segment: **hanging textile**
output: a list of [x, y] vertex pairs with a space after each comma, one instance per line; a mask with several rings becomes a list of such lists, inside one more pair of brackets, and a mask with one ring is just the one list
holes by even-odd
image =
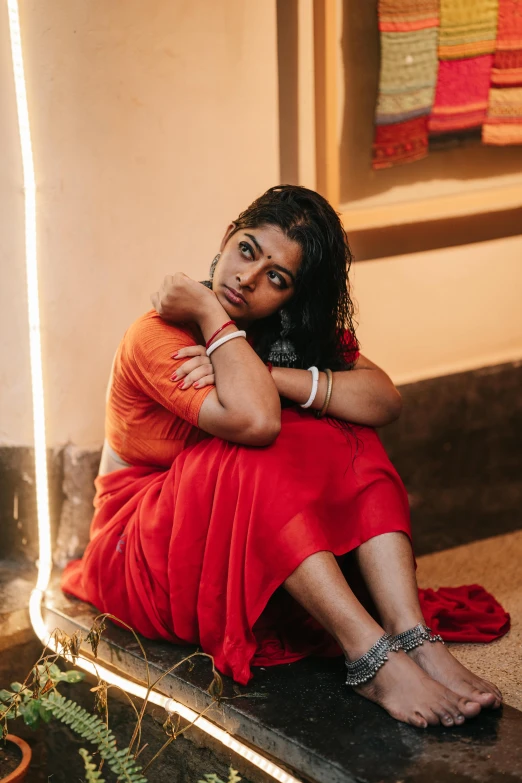
[[488, 104], [488, 97], [493, 56], [489, 54], [472, 58], [441, 61], [439, 67], [435, 99], [434, 105], [428, 121], [428, 132], [432, 134], [463, 130], [476, 127], [480, 128], [485, 120]]
[[437, 73], [437, 30], [439, 21], [438, 0], [379, 0], [379, 28], [381, 36], [381, 62], [379, 92], [376, 116], [376, 129], [373, 150], [373, 168], [379, 169], [402, 163], [420, 159], [427, 154], [428, 141], [427, 120], [433, 102]]
[[456, 59], [465, 58], [494, 53], [496, 37], [498, 10], [498, 0], [440, 0], [440, 23], [438, 56], [440, 60]]
[[372, 165], [375, 170], [421, 159], [427, 155], [430, 141], [436, 146], [471, 136], [482, 137], [482, 143], [490, 145], [522, 144], [522, 0], [379, 0], [378, 8], [381, 54], [379, 90], [376, 110]]
[[458, 131], [481, 127], [486, 117], [491, 72], [495, 47], [498, 11], [498, 0], [440, 0], [440, 21], [438, 55], [439, 65], [435, 102], [428, 123], [428, 133], [435, 134]]
[[482, 138], [484, 143], [493, 145], [522, 144], [522, 0], [499, 0], [499, 12], [496, 48], [491, 76], [487, 117], [484, 124]]

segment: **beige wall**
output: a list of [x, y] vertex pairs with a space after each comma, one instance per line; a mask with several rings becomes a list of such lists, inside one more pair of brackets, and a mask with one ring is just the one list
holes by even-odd
[[398, 384], [504, 362], [522, 359], [522, 315], [520, 306], [522, 291], [522, 236], [355, 264], [353, 280], [356, 298], [360, 309], [358, 334], [363, 352], [387, 370]]
[[[170, 0], [88, 0], [21, 0], [21, 21], [38, 187], [38, 224], [48, 437], [51, 444], [70, 440], [83, 446], [98, 443], [102, 437], [104, 390], [113, 352], [126, 326], [149, 306], [149, 293], [157, 287], [164, 274], [180, 268], [197, 278], [205, 277], [225, 227], [252, 198], [279, 180], [275, 8], [273, 0]], [[23, 260], [23, 234], [20, 167], [5, 4], [0, 7], [1, 96], [0, 135], [2, 153], [0, 190], [1, 316], [2, 334], [10, 336], [0, 355], [1, 389], [0, 441], [24, 444], [31, 441]]]
[[[21, 18], [38, 188], [38, 226], [48, 441], [54, 446], [69, 440], [87, 448], [102, 440], [104, 391], [112, 354], [126, 326], [148, 306], [148, 297], [165, 273], [180, 269], [199, 279], [205, 277], [226, 222], [259, 193], [279, 180], [275, 0], [170, 0], [111, 0], [67, 0], [21, 0]], [[360, 307], [360, 334], [363, 350], [401, 382], [522, 357], [522, 320], [519, 316], [522, 237], [489, 243], [359, 264], [355, 271], [355, 291]], [[31, 443], [30, 383], [25, 308], [21, 171], [5, 6], [0, 10], [0, 287], [0, 443]]]

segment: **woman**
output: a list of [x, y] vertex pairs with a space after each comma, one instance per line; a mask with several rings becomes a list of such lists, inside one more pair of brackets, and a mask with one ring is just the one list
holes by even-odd
[[[400, 413], [400, 396], [387, 375], [357, 351], [347, 277], [351, 256], [345, 232], [333, 208], [318, 194], [301, 187], [285, 186], [269, 189], [229, 226], [211, 268], [211, 280], [203, 285], [180, 273], [166, 279], [161, 292], [153, 296], [154, 308], [129, 328], [115, 358], [108, 395], [106, 430], [90, 543], [82, 560], [68, 566], [62, 588], [123, 620], [147, 637], [197, 644], [214, 656], [217, 668], [244, 684], [251, 678], [251, 666], [291, 662], [310, 654], [346, 655], [347, 683], [399, 720], [419, 727], [461, 724], [484, 708], [500, 706], [500, 691], [466, 670], [424, 625], [415, 577], [406, 493], [373, 428], [393, 421]], [[344, 566], [349, 580], [357, 569], [378, 612], [376, 620], [356, 597], [340, 569]]]

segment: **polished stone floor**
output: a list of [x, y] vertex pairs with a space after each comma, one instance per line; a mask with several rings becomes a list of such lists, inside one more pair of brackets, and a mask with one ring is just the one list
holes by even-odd
[[[521, 672], [522, 656], [522, 530], [418, 558], [418, 575], [421, 587], [481, 583], [496, 596], [512, 615], [512, 629], [505, 638], [488, 645], [451, 645], [457, 657], [476, 672], [498, 683], [505, 696], [506, 705], [500, 711], [487, 711], [461, 728], [417, 730], [392, 720], [380, 708], [363, 700], [343, 686], [343, 660], [312, 659], [289, 665], [256, 670], [250, 685], [239, 688], [225, 677], [225, 696], [231, 699], [209, 709], [208, 717], [287, 766], [300, 779], [328, 783], [489, 783], [522, 781], [522, 711]], [[192, 672], [183, 669], [168, 677], [163, 685], [167, 692], [201, 709], [209, 701], [205, 692], [209, 679], [208, 665], [201, 661]], [[141, 678], [145, 669], [136, 644], [123, 632], [113, 627], [108, 631], [109, 644], [102, 646], [102, 656], [135, 677]], [[55, 589], [48, 596], [48, 623], [55, 625], [86, 628], [94, 613], [86, 605], [66, 599]], [[191, 650], [148, 642], [146, 648], [153, 671], [165, 670]]]
[[[499, 684], [506, 702], [501, 711], [487, 711], [461, 728], [417, 730], [394, 721], [379, 708], [347, 690], [343, 683], [344, 661], [312, 659], [285, 666], [254, 670], [254, 677], [247, 687], [238, 687], [225, 677], [225, 700], [212, 706], [207, 717], [289, 769], [299, 780], [322, 783], [513, 783], [522, 779], [522, 530], [494, 536], [418, 557], [418, 578], [421, 587], [479, 583], [492, 593], [511, 614], [512, 628], [504, 638], [487, 645], [451, 645], [455, 655], [475, 672]], [[169, 695], [201, 711], [211, 701], [206, 691], [211, 678], [208, 663], [200, 660], [191, 672], [185, 666], [166, 678], [161, 687]], [[63, 596], [56, 580], [46, 599], [48, 628], [87, 631], [96, 613], [91, 607]], [[145, 665], [136, 643], [126, 632], [111, 626], [107, 632], [107, 642], [100, 647], [101, 658], [129, 676], [143, 679]], [[0, 591], [4, 607], [12, 613], [26, 612], [27, 599], [35, 572], [20, 572], [13, 563], [4, 563], [0, 571]], [[145, 641], [153, 676], [160, 674], [193, 650]]]

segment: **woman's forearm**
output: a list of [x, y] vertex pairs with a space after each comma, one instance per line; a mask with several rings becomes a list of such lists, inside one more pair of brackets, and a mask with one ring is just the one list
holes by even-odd
[[[281, 409], [279, 394], [268, 369], [244, 338], [236, 338], [227, 342], [212, 352], [211, 359], [214, 371], [216, 390], [220, 404], [227, 410], [237, 414], [238, 418], [244, 417], [245, 422], [252, 423], [262, 429], [273, 426], [275, 431], [280, 427]], [[217, 299], [197, 320], [204, 339], [207, 341], [219, 327], [231, 319]], [[216, 340], [237, 330], [237, 326], [227, 326], [218, 336]]]
[[[333, 391], [326, 415], [354, 423], [370, 426], [379, 427], [390, 423], [400, 416], [401, 404], [401, 396], [385, 372], [376, 367], [333, 372]], [[312, 384], [312, 374], [307, 370], [274, 367], [272, 375], [280, 395], [301, 404], [306, 402], [310, 395]], [[320, 410], [325, 400], [327, 388], [327, 378], [325, 372], [320, 372], [317, 395], [310, 409]]]

